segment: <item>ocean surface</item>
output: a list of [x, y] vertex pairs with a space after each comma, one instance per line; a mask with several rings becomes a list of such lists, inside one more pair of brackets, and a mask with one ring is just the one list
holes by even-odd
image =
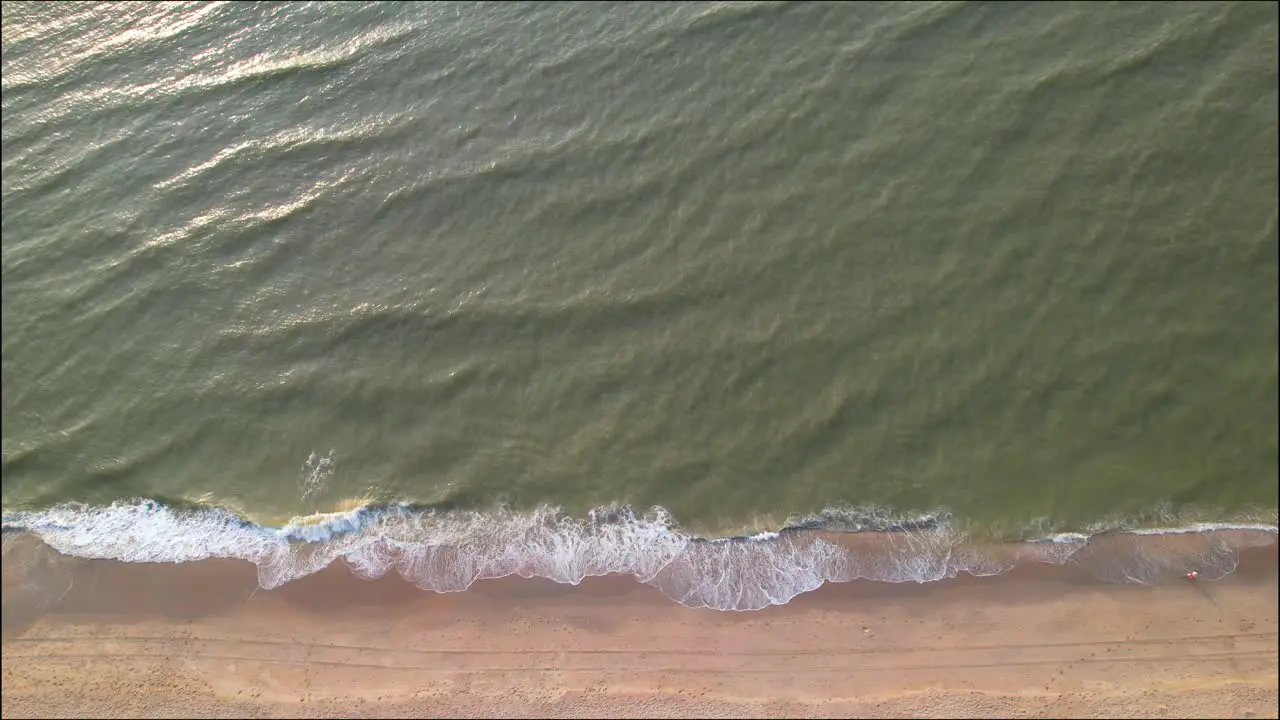
[[630, 573], [690, 606], [755, 610], [834, 580], [922, 581], [999, 572], [1021, 562], [1079, 563], [1115, 582], [1161, 582], [1194, 568], [1208, 579], [1231, 571], [1240, 547], [1275, 542], [1278, 498], [1278, 142], [1280, 3], [43, 3], [3, 2], [2, 108], [3, 501], [6, 553], [25, 532], [67, 555], [162, 563], [230, 556], [256, 562], [268, 588], [341, 560], [368, 577], [395, 571], [428, 590], [463, 590], [479, 578], [516, 574], [576, 582], [589, 575]]

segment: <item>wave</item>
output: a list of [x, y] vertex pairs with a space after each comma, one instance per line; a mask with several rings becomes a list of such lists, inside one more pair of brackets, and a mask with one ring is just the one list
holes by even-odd
[[296, 518], [279, 528], [260, 525], [215, 507], [182, 508], [147, 499], [98, 507], [72, 504], [4, 516], [5, 553], [15, 537], [29, 532], [63, 555], [128, 562], [182, 563], [217, 558], [241, 559], [257, 566], [259, 586], [270, 590], [344, 560], [356, 575], [373, 580], [393, 571], [423, 590], [460, 593], [479, 580], [511, 576], [538, 577], [575, 585], [591, 576], [630, 575], [688, 607], [741, 611], [781, 605], [826, 583], [859, 580], [926, 583], [966, 574], [990, 577], [1028, 563], [1075, 564], [1107, 582], [1156, 584], [1196, 572], [1201, 580], [1215, 580], [1234, 572], [1242, 550], [1276, 544], [1277, 526], [1273, 523], [1210, 524], [1061, 534], [1029, 541], [999, 542], [972, 539], [944, 513], [905, 517], [874, 510], [829, 510], [774, 530], [741, 537], [703, 538], [681, 531], [668, 511], [656, 507], [642, 514], [628, 507], [598, 508], [579, 520], [548, 506], [530, 511], [499, 509], [488, 511], [448, 510], [403, 504], [365, 506], [349, 511]]

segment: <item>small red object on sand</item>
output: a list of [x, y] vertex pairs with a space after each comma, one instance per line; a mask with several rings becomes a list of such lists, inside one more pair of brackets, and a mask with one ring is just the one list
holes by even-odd
[[1194, 580], [1198, 578], [1198, 574], [1195, 570], [1187, 573], [1185, 577], [1190, 580]]

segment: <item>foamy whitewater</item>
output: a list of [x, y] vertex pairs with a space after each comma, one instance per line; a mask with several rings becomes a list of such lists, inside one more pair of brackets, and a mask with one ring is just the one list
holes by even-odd
[[1276, 524], [1212, 524], [1058, 535], [1030, 542], [974, 542], [943, 514], [898, 519], [876, 511], [830, 510], [780, 529], [747, 537], [704, 539], [680, 531], [670, 514], [660, 507], [641, 515], [626, 507], [598, 509], [584, 519], [571, 518], [548, 506], [534, 511], [443, 511], [406, 505], [367, 506], [351, 511], [298, 518], [279, 529], [258, 525], [219, 509], [175, 509], [150, 500], [99, 507], [71, 505], [5, 516], [5, 553], [16, 535], [30, 531], [63, 555], [130, 562], [188, 562], [214, 558], [235, 558], [255, 563], [261, 588], [271, 589], [318, 571], [341, 558], [360, 577], [374, 579], [393, 571], [423, 590], [459, 593], [479, 580], [515, 576], [576, 584], [588, 577], [627, 573], [689, 607], [744, 611], [779, 605], [830, 582], [861, 580], [924, 583], [968, 574], [989, 577], [1025, 563], [1077, 564], [1105, 581], [1150, 584], [1164, 582], [1193, 571], [1206, 581], [1220, 578], [1235, 570], [1241, 549], [1276, 543]]

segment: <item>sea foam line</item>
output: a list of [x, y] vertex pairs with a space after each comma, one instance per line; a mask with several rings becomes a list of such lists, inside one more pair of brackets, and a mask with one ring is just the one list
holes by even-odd
[[216, 558], [236, 558], [256, 564], [261, 588], [274, 588], [344, 560], [357, 575], [374, 579], [393, 571], [425, 591], [463, 592], [478, 580], [509, 576], [538, 577], [575, 585], [588, 577], [625, 573], [657, 588], [682, 605], [723, 610], [752, 610], [785, 603], [826, 583], [861, 579], [885, 582], [932, 582], [964, 574], [992, 576], [1026, 563], [1077, 564], [1104, 580], [1147, 584], [1163, 582], [1192, 571], [1209, 581], [1234, 572], [1241, 549], [1275, 544], [1278, 527], [1259, 523], [1198, 523], [1184, 527], [1056, 534], [1035, 541], [998, 543], [975, 541], [954, 528], [945, 512], [904, 518], [881, 510], [828, 510], [774, 531], [729, 538], [700, 538], [680, 530], [668, 511], [657, 507], [643, 514], [626, 507], [600, 508], [579, 520], [548, 506], [533, 510], [445, 511], [403, 504], [365, 506], [349, 511], [297, 518], [279, 528], [259, 525], [217, 508], [177, 509], [146, 499], [100, 507], [72, 504], [4, 516], [5, 534], [30, 532], [64, 555], [131, 562], [188, 562]]

